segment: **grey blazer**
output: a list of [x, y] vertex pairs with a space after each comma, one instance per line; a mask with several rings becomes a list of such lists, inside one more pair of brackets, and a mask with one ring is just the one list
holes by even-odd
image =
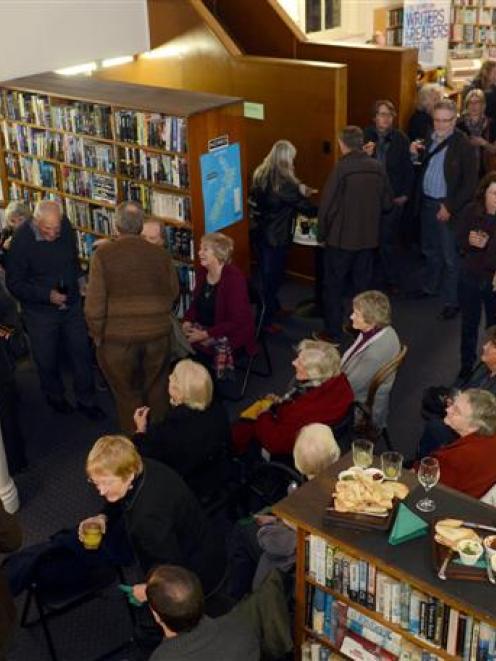
[[[387, 326], [373, 336], [354, 353], [354, 348], [362, 339], [361, 333], [354, 343], [343, 355], [341, 363], [342, 370], [346, 375], [351, 385], [356, 400], [362, 403], [366, 401], [369, 386], [375, 373], [386, 363], [393, 359], [398, 353], [400, 349], [400, 344], [397, 334], [391, 326]], [[381, 429], [386, 427], [388, 414], [390, 393], [395, 379], [395, 373], [381, 385], [376, 394], [373, 410], [373, 422]]]

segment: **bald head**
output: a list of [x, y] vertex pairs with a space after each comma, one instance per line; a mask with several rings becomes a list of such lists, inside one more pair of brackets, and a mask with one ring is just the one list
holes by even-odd
[[53, 241], [57, 239], [60, 234], [61, 221], [62, 215], [59, 203], [53, 200], [42, 200], [36, 204], [35, 210], [33, 216], [34, 223], [37, 227], [40, 234], [45, 241]]

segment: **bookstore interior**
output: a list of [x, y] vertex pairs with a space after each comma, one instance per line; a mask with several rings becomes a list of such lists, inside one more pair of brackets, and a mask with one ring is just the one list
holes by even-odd
[[[251, 97], [240, 88], [196, 82], [181, 89], [180, 83], [160, 86], [153, 64], [153, 48], [147, 52], [115, 58], [115, 67], [102, 67], [103, 55], [89, 64], [60, 63], [51, 70], [17, 72], [0, 82], [0, 218], [9, 201], [23, 201], [32, 208], [41, 199], [58, 200], [75, 231], [81, 264], [87, 269], [97, 240], [114, 236], [115, 207], [124, 200], [138, 200], [148, 214], [160, 220], [182, 284], [179, 316], [189, 305], [198, 261], [197, 250], [202, 234], [220, 229], [236, 239], [236, 263], [249, 270], [249, 237], [246, 204], [247, 181], [260, 157], [280, 135], [266, 121], [278, 100]], [[496, 535], [494, 509], [445, 487], [436, 487], [436, 512], [420, 518], [416, 503], [419, 495], [415, 476], [406, 471], [391, 477], [380, 470], [367, 474], [373, 459], [361, 466], [359, 458], [346, 455], [326, 476], [313, 479], [274, 507], [274, 511], [297, 531], [295, 636], [300, 658], [313, 661], [340, 657], [371, 661], [433, 661], [437, 659], [496, 660]], [[322, 50], [312, 59], [334, 64], [321, 72], [341, 84], [339, 65], [348, 66], [350, 85], [368, 57], [397, 57], [404, 68], [411, 49], [417, 49], [407, 83], [414, 90], [405, 113], [414, 109], [417, 63], [429, 79], [442, 83], [450, 93], [458, 93], [477, 73], [483, 60], [496, 58], [496, 0], [404, 0], [281, 0], [263, 3], [271, 9], [294, 40], [330, 46], [327, 57]], [[349, 103], [349, 116], [336, 93], [332, 136], [321, 136], [324, 147], [360, 108]], [[238, 63], [246, 51], [246, 66], [272, 67], [275, 63], [261, 60], [278, 54], [239, 48]], [[229, 22], [229, 3], [190, 0], [191, 7], [213, 8]], [[366, 86], [349, 94], [363, 94], [362, 105], [370, 108], [377, 90]], [[406, 83], [399, 76], [392, 94], [399, 105]], [[291, 107], [284, 100], [285, 126], [290, 131]], [[168, 36], [158, 30], [149, 45], [155, 47]], [[279, 67], [292, 55], [280, 54]], [[181, 51], [178, 60], [186, 61], [187, 51]], [[376, 66], [377, 86], [383, 72]], [[334, 161], [323, 148], [329, 167]], [[226, 32], [233, 37], [235, 21]], [[298, 131], [303, 119], [296, 117]]]

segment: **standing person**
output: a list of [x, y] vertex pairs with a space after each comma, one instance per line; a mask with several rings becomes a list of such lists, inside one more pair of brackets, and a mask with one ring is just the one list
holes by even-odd
[[331, 341], [340, 343], [342, 338], [343, 302], [347, 278], [351, 277], [355, 294], [368, 289], [371, 283], [374, 251], [379, 246], [379, 228], [381, 215], [392, 208], [392, 191], [383, 165], [363, 151], [363, 131], [357, 126], [348, 126], [342, 130], [338, 140], [342, 156], [329, 176], [322, 195], [318, 216], [318, 240], [325, 243], [324, 266], [324, 305], [326, 332]]
[[[10, 592], [6, 578], [1, 572], [0, 575], [0, 661], [5, 661], [7, 649], [14, 630], [16, 615], [16, 610], [14, 601]], [[6, 512], [0, 499], [0, 553], [9, 553], [18, 550], [22, 543], [22, 531], [16, 516]]]
[[[458, 279], [459, 265], [454, 230], [454, 218], [472, 198], [477, 182], [477, 156], [474, 148], [465, 135], [455, 127], [457, 116], [455, 102], [448, 100], [444, 100], [436, 104], [433, 115], [434, 123], [434, 131], [425, 144], [418, 192], [421, 222], [421, 241], [425, 262], [422, 290], [415, 294], [419, 297], [436, 296], [441, 286], [441, 294], [443, 306], [440, 317], [446, 320], [454, 318], [458, 313]], [[410, 150], [417, 157], [424, 148], [419, 142], [412, 142]]]
[[496, 122], [486, 116], [486, 99], [483, 91], [479, 89], [473, 89], [466, 95], [464, 103], [464, 110], [460, 118], [457, 123], [457, 127], [468, 136], [472, 145], [476, 147], [479, 158], [479, 175], [482, 176], [493, 169], [493, 165], [496, 152]]
[[293, 240], [296, 219], [298, 212], [311, 217], [316, 215], [317, 207], [308, 200], [316, 191], [301, 183], [297, 178], [294, 171], [294, 161], [297, 151], [293, 144], [286, 140], [278, 140], [262, 163], [256, 169], [253, 175], [252, 197], [256, 200], [259, 217], [257, 232], [257, 244], [259, 264], [263, 283], [266, 304], [265, 325], [268, 332], [276, 332], [280, 329], [273, 323], [274, 316], [280, 309], [278, 292], [283, 280], [288, 252]]
[[482, 64], [478, 73], [475, 77], [464, 90], [464, 95], [468, 94], [471, 90], [478, 89], [482, 90], [484, 92], [486, 100], [486, 114], [496, 122], [496, 62], [493, 60], [485, 60]]
[[400, 267], [398, 261], [397, 248], [399, 229], [406, 203], [411, 195], [413, 185], [414, 173], [409, 150], [409, 142], [407, 136], [400, 130], [394, 127], [394, 121], [397, 113], [394, 104], [388, 100], [380, 100], [375, 103], [374, 114], [374, 125], [364, 130], [364, 149], [368, 155], [374, 157], [385, 166], [393, 194], [393, 208], [382, 215], [379, 246], [379, 251], [385, 287], [393, 293], [398, 293]]
[[472, 371], [476, 356], [477, 343], [482, 309], [484, 306], [487, 328], [496, 324], [496, 295], [493, 286], [496, 269], [496, 172], [491, 172], [484, 177], [479, 186], [474, 202], [468, 205], [461, 213], [457, 224], [456, 233], [458, 244], [462, 251], [463, 256], [461, 264], [459, 290], [462, 321], [461, 344], [461, 363], [460, 378], [467, 378]]
[[80, 289], [84, 286], [84, 275], [80, 266], [74, 232], [68, 219], [62, 216], [60, 205], [57, 201], [44, 200], [37, 203], [33, 218], [23, 223], [15, 233], [8, 255], [6, 281], [8, 288], [21, 304], [24, 321], [30, 339], [33, 356], [38, 369], [42, 389], [48, 404], [58, 413], [71, 413], [74, 407], [65, 399], [64, 386], [58, 366], [60, 345], [64, 346], [72, 362], [74, 377], [74, 388], [78, 410], [91, 419], [100, 420], [106, 416], [95, 403], [95, 390], [88, 334], [82, 309]]
[[433, 111], [434, 107], [443, 97], [443, 92], [441, 87], [436, 83], [427, 83], [418, 89], [417, 106], [409, 121], [407, 133], [411, 141], [420, 140], [426, 141], [433, 129]]
[[115, 397], [121, 429], [131, 434], [134, 429], [133, 415], [136, 408], [146, 405], [150, 406], [155, 420], [162, 420], [168, 405], [165, 395], [169, 365], [171, 310], [179, 291], [176, 271], [170, 257], [161, 247], [151, 244], [140, 236], [143, 226], [143, 209], [138, 202], [123, 202], [116, 208], [117, 239], [99, 247], [92, 259], [86, 298], [85, 313], [91, 335], [96, 344], [98, 362]]

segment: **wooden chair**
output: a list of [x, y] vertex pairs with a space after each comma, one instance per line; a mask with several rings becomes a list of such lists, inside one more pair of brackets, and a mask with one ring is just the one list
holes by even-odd
[[392, 450], [392, 444], [386, 427], [379, 429], [374, 425], [373, 418], [373, 408], [376, 395], [381, 385], [389, 378], [396, 373], [404, 361], [408, 350], [407, 345], [402, 345], [397, 355], [390, 361], [381, 367], [374, 375], [369, 386], [367, 397], [365, 403], [359, 402], [354, 402], [355, 412], [355, 422], [354, 431], [355, 435], [360, 435], [376, 442], [382, 437], [388, 449]]

